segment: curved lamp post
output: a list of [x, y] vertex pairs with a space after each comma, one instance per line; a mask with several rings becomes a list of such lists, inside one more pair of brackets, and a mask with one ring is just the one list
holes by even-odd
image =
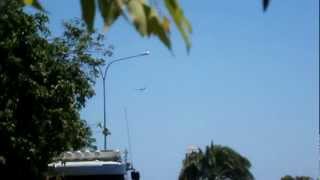
[[106, 67], [105, 68], [103, 72], [100, 66], [98, 66], [99, 70], [100, 73], [103, 81], [103, 103], [104, 113], [103, 130], [102, 132], [104, 136], [104, 150], [108, 149], [107, 148], [107, 145], [106, 140], [107, 136], [111, 134], [109, 130], [106, 127], [106, 100], [105, 83], [108, 69], [109, 69], [111, 65], [117, 62], [125, 61], [126, 60], [130, 60], [133, 58], [149, 55], [150, 53], [149, 51], [145, 51], [136, 55], [125, 57], [113, 60], [107, 63]]

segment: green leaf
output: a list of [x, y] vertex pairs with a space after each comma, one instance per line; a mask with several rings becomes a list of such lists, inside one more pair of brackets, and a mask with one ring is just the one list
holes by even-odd
[[44, 11], [44, 9], [38, 1], [39, 0], [23, 0], [23, 3], [26, 5], [30, 5], [39, 10]]
[[164, 31], [169, 32], [170, 30], [170, 22], [168, 18], [167, 17], [163, 17], [162, 26], [164, 29]]
[[144, 8], [144, 2], [139, 0], [130, 0], [128, 3], [128, 9], [129, 13], [132, 18], [134, 24], [138, 32], [142, 35], [147, 35], [147, 27], [146, 16]]
[[169, 36], [169, 23], [167, 18], [164, 18], [162, 22], [161, 21], [158, 15], [156, 10], [152, 8], [149, 7], [151, 6], [144, 5], [144, 10], [146, 14], [147, 20], [147, 30], [148, 36], [152, 35], [156, 35], [165, 45], [167, 48], [171, 50], [171, 42]]
[[32, 5], [33, 1], [34, 0], [23, 0], [24, 4], [28, 5]]
[[187, 51], [189, 52], [189, 51], [191, 47], [191, 41], [189, 35], [192, 31], [192, 28], [189, 22], [184, 15], [182, 10], [179, 5], [177, 0], [165, 0], [165, 4], [178, 29], [182, 37], [186, 44]]
[[39, 10], [44, 11], [44, 9], [38, 1], [39, 0], [33, 0], [33, 2], [32, 6]]
[[105, 29], [107, 29], [120, 15], [122, 11], [122, 1], [120, 0], [98, 0], [99, 9], [102, 17], [103, 17]]
[[95, 1], [93, 0], [81, 0], [82, 20], [83, 18], [86, 23], [88, 28], [88, 30], [92, 31], [93, 29], [95, 13]]

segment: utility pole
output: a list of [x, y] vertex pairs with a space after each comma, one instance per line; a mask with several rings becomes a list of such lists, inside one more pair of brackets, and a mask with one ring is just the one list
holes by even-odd
[[111, 134], [109, 129], [106, 126], [106, 86], [106, 82], [107, 72], [111, 65], [117, 62], [119, 62], [132, 59], [138, 57], [149, 55], [150, 53], [149, 51], [145, 51], [145, 52], [140, 53], [136, 55], [125, 57], [114, 60], [111, 61], [107, 63], [105, 68], [103, 72], [100, 66], [98, 66], [100, 74], [102, 78], [103, 82], [103, 113], [104, 117], [103, 122], [103, 129], [102, 133], [104, 136], [104, 149], [106, 152], [107, 148], [107, 136]]

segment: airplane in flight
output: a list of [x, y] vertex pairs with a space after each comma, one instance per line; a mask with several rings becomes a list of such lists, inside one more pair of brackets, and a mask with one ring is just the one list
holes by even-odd
[[137, 88], [134, 90], [140, 91], [141, 91], [141, 92], [146, 90], [148, 88], [144, 87], [142, 88]]

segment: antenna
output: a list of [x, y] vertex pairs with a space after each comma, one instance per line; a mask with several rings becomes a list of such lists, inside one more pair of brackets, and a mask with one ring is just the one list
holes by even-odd
[[131, 145], [131, 141], [129, 127], [129, 122], [127, 116], [127, 109], [125, 106], [124, 110], [124, 114], [126, 123], [127, 134], [128, 144], [128, 151], [130, 158], [131, 164], [133, 167], [133, 158]]

